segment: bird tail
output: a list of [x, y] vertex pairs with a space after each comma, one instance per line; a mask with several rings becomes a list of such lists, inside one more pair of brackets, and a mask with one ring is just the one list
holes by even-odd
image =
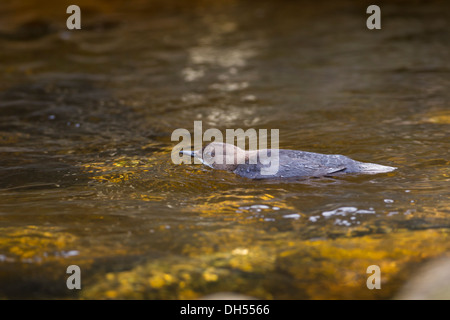
[[385, 173], [393, 171], [397, 169], [396, 167], [395, 167], [380, 165], [372, 163], [360, 163], [359, 166], [361, 172], [369, 174]]

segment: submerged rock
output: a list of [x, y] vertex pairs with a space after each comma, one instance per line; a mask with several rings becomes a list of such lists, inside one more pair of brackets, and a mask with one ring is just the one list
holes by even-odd
[[411, 280], [407, 282], [397, 295], [395, 299], [402, 300], [450, 300], [450, 257], [436, 259], [426, 264], [413, 276]]

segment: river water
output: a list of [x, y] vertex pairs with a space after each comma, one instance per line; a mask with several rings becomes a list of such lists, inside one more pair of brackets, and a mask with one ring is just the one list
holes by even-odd
[[[76, 1], [81, 8], [82, 30], [66, 29], [66, 8], [71, 3], [33, 0], [22, 2], [9, 0], [0, 2], [0, 298], [191, 299], [217, 292], [237, 292], [264, 299], [391, 299], [423, 262], [450, 251], [449, 151], [450, 46], [449, 3], [444, 1], [381, 3], [382, 30], [366, 29], [366, 7], [372, 3], [268, 1]], [[394, 172], [376, 175], [359, 175], [292, 181], [253, 181], [199, 165], [173, 165], [170, 151], [179, 141], [171, 141], [171, 133], [179, 127], [193, 132], [194, 121], [202, 121], [203, 128], [280, 129], [280, 148], [346, 155], [356, 160], [398, 167]], [[80, 266], [82, 290], [69, 290], [66, 285], [68, 265]], [[381, 271], [381, 290], [369, 290], [366, 285], [368, 266], [377, 264]]]

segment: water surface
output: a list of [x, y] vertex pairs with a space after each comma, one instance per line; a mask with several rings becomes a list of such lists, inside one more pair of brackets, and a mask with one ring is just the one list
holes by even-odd
[[[78, 1], [82, 11], [82, 30], [68, 31], [65, 26], [67, 4], [48, 1], [3, 1], [0, 5], [0, 255], [0, 298], [122, 298], [177, 299], [196, 298], [219, 291], [234, 291], [265, 299], [392, 298], [421, 262], [449, 251], [449, 176], [449, 4], [442, 1], [412, 4], [401, 1], [382, 5], [382, 30], [370, 31], [365, 27], [365, 6], [349, 2], [331, 3], [218, 1], [214, 2], [135, 1], [120, 3], [105, 1]], [[399, 167], [393, 173], [288, 181], [254, 181], [197, 165], [174, 165], [171, 160], [171, 132], [179, 127], [193, 131], [194, 121], [201, 120], [206, 128], [280, 129], [280, 148], [346, 155], [356, 160]], [[73, 263], [82, 269], [82, 291], [69, 291], [66, 286], [66, 268]], [[379, 265], [382, 272], [382, 290], [367, 290], [367, 266]]]

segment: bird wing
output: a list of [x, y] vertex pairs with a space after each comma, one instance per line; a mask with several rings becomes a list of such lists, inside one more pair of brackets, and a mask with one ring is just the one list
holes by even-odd
[[342, 167], [331, 168], [327, 168], [327, 174], [331, 174], [343, 171], [347, 169], [347, 167], [345, 166], [340, 166]]

